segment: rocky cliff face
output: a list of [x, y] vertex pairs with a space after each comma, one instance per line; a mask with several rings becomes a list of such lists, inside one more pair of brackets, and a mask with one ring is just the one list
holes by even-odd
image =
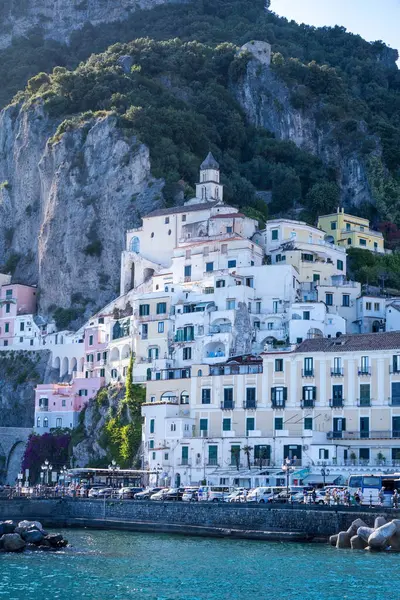
[[46, 37], [52, 38], [64, 42], [68, 41], [71, 32], [82, 27], [86, 22], [95, 25], [117, 21], [121, 21], [125, 19], [138, 9], [150, 9], [157, 5], [167, 3], [172, 0], [32, 0], [3, 0], [0, 10], [0, 49], [9, 46], [13, 37], [24, 36], [32, 27], [39, 26], [44, 32]]
[[[278, 140], [292, 140], [298, 147], [319, 157], [327, 164], [335, 168], [338, 174], [338, 182], [341, 189], [343, 205], [347, 207], [356, 206], [364, 202], [372, 202], [372, 193], [368, 181], [366, 164], [360, 153], [350, 150], [341, 148], [334, 134], [334, 127], [332, 123], [326, 122], [321, 125], [317, 121], [313, 111], [298, 110], [292, 106], [290, 99], [290, 89], [274, 73], [270, 68], [256, 60], [252, 60], [248, 63], [246, 72], [239, 82], [232, 87], [233, 92], [252, 123], [258, 127], [262, 127], [274, 133]], [[364, 124], [360, 122], [359, 127], [363, 128]]]
[[50, 351], [32, 352], [16, 352], [10, 351], [0, 353], [0, 378], [1, 382], [0, 401], [0, 427], [32, 427], [34, 423], [35, 389], [36, 384], [51, 378], [50, 357]]
[[57, 307], [67, 307], [80, 302], [82, 315], [88, 316], [95, 308], [100, 307], [118, 294], [120, 263], [120, 255], [125, 245], [125, 230], [137, 224], [139, 215], [160, 206], [162, 182], [151, 177], [148, 149], [129, 131], [118, 129], [115, 116], [105, 114], [72, 124], [65, 133], [56, 135], [58, 123], [46, 114], [40, 102], [27, 108], [20, 105], [9, 107], [0, 114], [0, 264], [16, 265], [15, 278], [39, 286], [40, 310], [45, 313]]

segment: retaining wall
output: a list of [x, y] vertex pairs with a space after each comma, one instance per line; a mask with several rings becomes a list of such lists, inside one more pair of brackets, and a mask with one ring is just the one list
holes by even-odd
[[240, 532], [248, 532], [248, 537], [253, 537], [250, 532], [287, 532], [293, 534], [302, 534], [302, 538], [325, 537], [348, 528], [354, 519], [361, 518], [372, 527], [375, 517], [385, 513], [391, 518], [400, 518], [400, 511], [371, 509], [322, 507], [280, 506], [233, 504], [154, 502], [82, 499], [16, 499], [14, 500], [0, 500], [0, 519], [40, 519], [48, 526], [92, 526], [134, 530], [161, 531], [210, 535], [214, 531], [219, 535], [229, 534], [229, 530]]

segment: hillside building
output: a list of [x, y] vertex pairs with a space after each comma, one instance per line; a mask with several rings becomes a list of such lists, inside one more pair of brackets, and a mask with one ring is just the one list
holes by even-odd
[[351, 215], [345, 213], [343, 209], [338, 208], [336, 213], [320, 216], [318, 222], [318, 227], [325, 232], [327, 239], [339, 245], [348, 248], [359, 248], [368, 250], [379, 253], [385, 253], [384, 241], [382, 233], [370, 229], [370, 224], [368, 219]]

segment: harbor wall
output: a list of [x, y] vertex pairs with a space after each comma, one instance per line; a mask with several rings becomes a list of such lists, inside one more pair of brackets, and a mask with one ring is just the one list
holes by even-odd
[[379, 515], [385, 514], [389, 519], [400, 518], [400, 511], [352, 507], [306, 507], [299, 505], [275, 506], [261, 505], [132, 501], [81, 499], [24, 499], [0, 500], [0, 520], [13, 519], [36, 519], [41, 521], [47, 526], [72, 526], [203, 535], [232, 536], [265, 539], [302, 539], [325, 538], [349, 527], [354, 519], [362, 518], [368, 526], [373, 526], [375, 518]]

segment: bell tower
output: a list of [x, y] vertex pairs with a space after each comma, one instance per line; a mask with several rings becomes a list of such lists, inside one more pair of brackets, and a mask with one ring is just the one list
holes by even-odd
[[208, 202], [223, 201], [223, 185], [220, 184], [220, 174], [219, 165], [213, 156], [210, 151], [200, 167], [200, 182], [196, 184], [196, 198], [199, 203]]

